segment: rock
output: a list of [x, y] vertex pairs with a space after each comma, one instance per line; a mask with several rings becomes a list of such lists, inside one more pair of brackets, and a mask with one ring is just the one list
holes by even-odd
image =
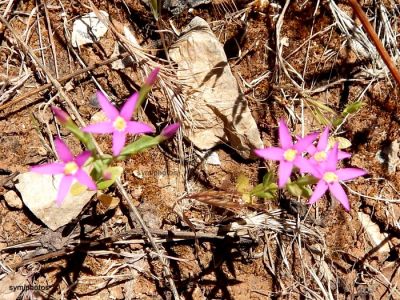
[[245, 99], [230, 68], [222, 45], [213, 33], [205, 20], [195, 17], [190, 23], [182, 37], [168, 49], [170, 57], [178, 66], [177, 76], [181, 86], [187, 87], [184, 91], [184, 107], [187, 118], [184, 123], [185, 132], [194, 145], [202, 150], [207, 150], [221, 143], [228, 143], [245, 159], [252, 157], [252, 149], [263, 147], [259, 131]]
[[90, 124], [93, 124], [106, 121], [109, 120], [108, 118], [102, 110], [98, 112], [97, 112], [92, 116], [90, 120]]
[[[74, 21], [72, 31], [71, 40], [73, 47], [78, 47], [82, 45], [97, 42], [103, 36], [104, 36], [107, 31], [107, 25], [102, 22], [98, 18], [95, 12], [91, 12], [79, 18]], [[99, 11], [103, 16], [108, 19], [108, 13], [104, 11]]]
[[56, 205], [55, 201], [62, 175], [58, 175], [54, 176], [50, 175], [44, 175], [31, 172], [27, 172], [19, 175], [15, 178], [19, 181], [16, 186], [22, 197], [24, 204], [29, 208], [31, 212], [47, 226], [54, 231], [60, 227], [66, 225], [73, 219], [78, 216], [82, 209], [91, 199], [96, 192], [87, 190], [83, 191], [76, 195], [72, 195], [70, 190], [60, 208]]
[[[135, 61], [134, 60], [131, 56], [129, 56], [122, 59], [113, 62], [111, 65], [113, 70], [120, 70], [133, 65]], [[123, 26], [123, 30], [124, 34], [127, 39], [132, 45], [134, 47], [138, 49], [142, 48], [138, 42], [137, 39], [130, 29], [129, 26]], [[116, 42], [114, 47], [114, 51], [112, 55], [113, 56], [117, 56], [122, 53], [126, 51], [124, 47], [123, 48], [120, 44]]]
[[391, 142], [389, 146], [384, 149], [383, 151], [387, 156], [388, 170], [389, 174], [391, 174], [395, 173], [397, 169], [400, 165], [400, 141], [394, 140], [396, 141]]
[[[384, 233], [381, 233], [379, 226], [371, 220], [370, 216], [362, 212], [358, 212], [358, 217], [364, 229], [368, 235], [372, 244], [373, 247], [379, 246], [378, 252], [380, 253], [389, 254], [390, 252], [390, 248], [388, 244], [388, 240], [387, 239], [388, 235]], [[385, 241], [384, 245], [382, 242]]]
[[4, 195], [5, 200], [10, 207], [20, 209], [23, 207], [23, 204], [21, 200], [15, 191], [11, 190], [7, 192]]
[[205, 163], [210, 165], [214, 165], [218, 166], [221, 165], [221, 160], [220, 162], [219, 156], [217, 152], [212, 152], [206, 159]]

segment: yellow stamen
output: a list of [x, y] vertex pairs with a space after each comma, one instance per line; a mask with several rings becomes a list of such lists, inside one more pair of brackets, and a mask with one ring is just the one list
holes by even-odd
[[113, 127], [118, 131], [124, 131], [127, 125], [126, 121], [122, 118], [122, 117], [118, 116], [113, 123]]
[[338, 177], [335, 173], [331, 172], [326, 172], [323, 177], [324, 181], [328, 182], [326, 183], [330, 183], [337, 182], [338, 181]]
[[321, 162], [326, 160], [327, 156], [327, 153], [325, 151], [322, 151], [318, 152], [314, 154], [314, 158], [317, 162]]
[[294, 160], [295, 159], [297, 154], [297, 150], [291, 149], [289, 149], [284, 152], [284, 156], [285, 160], [290, 162]]
[[64, 168], [64, 174], [67, 175], [73, 175], [77, 172], [79, 168], [77, 164], [74, 162], [70, 162], [66, 163], [66, 164]]

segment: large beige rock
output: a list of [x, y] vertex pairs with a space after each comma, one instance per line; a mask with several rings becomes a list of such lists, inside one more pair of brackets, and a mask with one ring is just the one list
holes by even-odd
[[60, 207], [57, 206], [55, 201], [62, 175], [58, 175], [54, 176], [50, 175], [44, 175], [31, 172], [27, 172], [19, 175], [16, 177], [18, 181], [16, 187], [22, 196], [22, 200], [32, 213], [46, 225], [51, 229], [54, 230], [69, 223], [73, 219], [77, 217], [85, 205], [89, 202], [91, 198], [96, 192], [87, 190], [80, 192], [76, 195], [72, 195], [70, 190], [63, 203]]
[[228, 143], [243, 157], [248, 159], [251, 155], [251, 150], [263, 146], [256, 123], [240, 90], [237, 82], [231, 71], [222, 45], [213, 33], [205, 20], [195, 17], [189, 24], [185, 34], [170, 48], [169, 53], [172, 60], [177, 63], [178, 69], [177, 73], [179, 81], [184, 88], [184, 109], [188, 119], [184, 123], [185, 131], [192, 142], [200, 149], [207, 150], [221, 143]]

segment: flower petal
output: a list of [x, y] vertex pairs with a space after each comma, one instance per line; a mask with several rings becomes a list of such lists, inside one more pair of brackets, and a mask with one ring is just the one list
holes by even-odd
[[322, 133], [319, 139], [317, 146], [317, 150], [320, 151], [326, 151], [327, 149], [328, 144], [329, 132], [330, 128], [328, 127], [326, 127], [324, 131]]
[[56, 151], [62, 161], [67, 162], [71, 161], [75, 158], [74, 157], [70, 150], [67, 146], [60, 138], [56, 137], [54, 141]]
[[59, 206], [61, 206], [61, 205], [64, 200], [64, 199], [68, 193], [69, 190], [73, 180], [73, 177], [71, 176], [64, 176], [61, 180], [60, 185], [58, 189], [58, 192], [56, 200], [56, 204]]
[[70, 116], [66, 112], [59, 108], [55, 106], [51, 106], [51, 109], [56, 118], [60, 123], [64, 125], [70, 121], [71, 120]]
[[153, 128], [146, 124], [141, 122], [131, 121], [129, 122], [128, 122], [126, 130], [127, 132], [133, 134], [150, 133], [155, 131]]
[[310, 144], [305, 151], [311, 155], [311, 156], [315, 154], [317, 152], [317, 148], [312, 144]]
[[107, 98], [102, 91], [97, 91], [97, 98], [100, 105], [102, 109], [105, 114], [109, 119], [113, 120], [119, 116], [119, 112], [118, 111]]
[[318, 165], [313, 165], [310, 160], [300, 156], [297, 156], [295, 160], [293, 162], [295, 166], [299, 168], [301, 173], [309, 173], [316, 177], [316, 178], [320, 178], [320, 173], [318, 170]]
[[64, 172], [65, 163], [49, 163], [47, 164], [32, 166], [29, 171], [41, 174], [59, 174]]
[[259, 149], [255, 149], [254, 152], [256, 155], [262, 158], [270, 160], [281, 160], [283, 159], [284, 151], [283, 149], [276, 147], [268, 147], [270, 148]]
[[176, 134], [176, 133], [180, 127], [180, 123], [174, 123], [167, 126], [161, 131], [160, 135], [161, 135], [167, 139], [170, 138]]
[[136, 91], [134, 94], [127, 99], [122, 108], [120, 112], [120, 116], [126, 120], [126, 121], [130, 121], [133, 115], [139, 95]]
[[324, 194], [328, 188], [328, 184], [325, 181], [321, 180], [317, 183], [317, 184], [312, 195], [309, 200], [308, 204], [312, 204], [318, 201]]
[[293, 163], [282, 160], [281, 159], [280, 164], [278, 170], [278, 174], [279, 178], [278, 183], [279, 188], [283, 188], [287, 182], [291, 174], [293, 167]]
[[91, 156], [91, 152], [89, 151], [85, 151], [83, 152], [76, 157], [75, 161], [79, 167], [82, 167], [85, 163], [90, 157]]
[[112, 148], [113, 154], [114, 156], [118, 156], [124, 146], [126, 139], [126, 132], [115, 131], [113, 134], [113, 143]]
[[351, 154], [344, 151], [339, 150], [338, 153], [338, 160], [342, 160], [348, 158], [352, 157], [351, 156]]
[[284, 120], [282, 118], [279, 122], [279, 135], [280, 145], [281, 145], [284, 150], [293, 146], [293, 143], [291, 135], [287, 126]]
[[317, 138], [318, 134], [319, 133], [312, 133], [302, 138], [300, 138], [294, 146], [294, 150], [295, 149], [299, 152], [304, 152], [314, 141]]
[[343, 205], [347, 212], [348, 211], [350, 210], [350, 204], [347, 196], [341, 185], [337, 182], [333, 182], [333, 183], [329, 185], [329, 189], [332, 195]]
[[82, 127], [82, 131], [92, 133], [110, 133], [114, 131], [115, 130], [112, 123], [113, 122], [107, 121], [103, 122], [100, 122], [95, 124], [89, 125], [83, 128]]
[[97, 188], [96, 184], [92, 179], [84, 170], [81, 169], [76, 172], [75, 177], [80, 183], [86, 186], [90, 189], [93, 190], [97, 190]]
[[150, 86], [154, 84], [157, 78], [158, 72], [159, 74], [160, 69], [159, 67], [155, 67], [157, 68], [153, 69], [147, 78], [145, 82], [146, 85], [150, 85]]
[[335, 171], [336, 169], [337, 164], [338, 160], [338, 143], [336, 143], [333, 148], [333, 149], [328, 152], [327, 158], [325, 162], [325, 167], [326, 171]]
[[363, 176], [364, 175], [368, 173], [365, 170], [357, 168], [345, 168], [343, 169], [339, 169], [335, 171], [336, 175], [340, 178], [339, 179], [344, 181], [353, 179], [357, 177]]

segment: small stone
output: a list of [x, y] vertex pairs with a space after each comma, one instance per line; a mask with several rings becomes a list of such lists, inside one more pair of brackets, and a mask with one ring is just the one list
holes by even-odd
[[107, 121], [108, 119], [104, 112], [102, 111], [100, 111], [96, 113], [91, 117], [90, 123], [93, 124], [101, 122]]
[[4, 195], [5, 200], [10, 207], [20, 209], [24, 206], [23, 205], [22, 201], [19, 197], [15, 191], [11, 190], [7, 192]]
[[213, 152], [207, 157], [206, 162], [207, 164], [212, 165], [217, 165], [217, 166], [221, 165], [221, 161], [220, 160], [217, 152]]
[[[91, 12], [75, 20], [73, 24], [73, 28], [72, 33], [71, 40], [73, 47], [78, 47], [82, 45], [97, 42], [103, 36], [104, 36], [108, 29], [106, 24], [103, 23], [97, 16], [95, 12]], [[108, 13], [104, 11], [100, 11], [104, 18], [108, 19]]]
[[134, 176], [140, 179], [143, 179], [144, 177], [144, 176], [143, 172], [142, 172], [138, 170], [134, 170], [133, 173]]

